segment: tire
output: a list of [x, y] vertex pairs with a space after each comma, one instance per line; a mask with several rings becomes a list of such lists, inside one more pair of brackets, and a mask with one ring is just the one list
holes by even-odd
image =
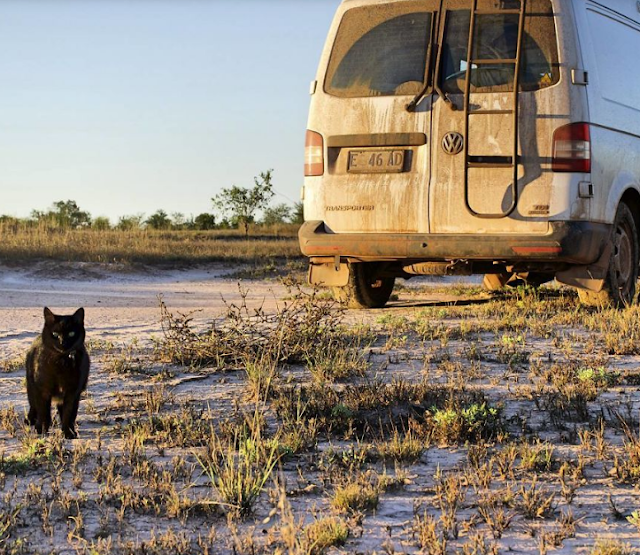
[[378, 277], [376, 273], [380, 266], [374, 263], [355, 263], [349, 265], [349, 280], [347, 285], [343, 287], [334, 287], [333, 292], [335, 299], [344, 305], [350, 308], [380, 308], [384, 307], [391, 295], [395, 282], [395, 277]]
[[640, 251], [637, 228], [631, 211], [627, 205], [623, 203], [618, 208], [615, 219], [611, 238], [612, 246], [611, 258], [605, 280], [604, 288], [599, 292], [595, 292], [579, 289], [578, 294], [580, 301], [590, 305], [609, 306], [620, 308], [632, 305], [635, 295], [639, 269]]

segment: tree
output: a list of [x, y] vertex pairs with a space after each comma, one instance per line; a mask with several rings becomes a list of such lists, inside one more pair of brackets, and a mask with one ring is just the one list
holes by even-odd
[[262, 222], [265, 225], [284, 224], [290, 219], [292, 210], [291, 207], [284, 203], [282, 203], [275, 206], [265, 208], [263, 215]]
[[187, 219], [183, 213], [179, 212], [173, 212], [171, 215], [171, 228], [179, 230], [186, 229], [189, 223]]
[[167, 213], [164, 210], [160, 209], [146, 219], [144, 223], [149, 227], [153, 229], [169, 229], [171, 226], [171, 221]]
[[140, 213], [135, 215], [121, 216], [116, 227], [117, 229], [121, 230], [128, 231], [141, 228], [144, 217], [144, 214]]
[[214, 229], [216, 224], [214, 215], [209, 213], [202, 213], [195, 217], [194, 224], [194, 228], [198, 230], [209, 230]]
[[213, 206], [225, 214], [230, 214], [233, 223], [244, 228], [245, 237], [248, 237], [248, 229], [249, 223], [253, 222], [256, 211], [264, 209], [274, 195], [271, 182], [273, 169], [259, 175], [259, 179], [254, 177], [254, 187], [250, 189], [234, 186], [228, 189], [222, 189], [222, 192], [212, 198]]
[[55, 217], [62, 228], [67, 226], [75, 228], [78, 227], [89, 226], [91, 223], [91, 217], [89, 213], [80, 209], [75, 201], [70, 200], [66, 201], [58, 201], [53, 204]]
[[293, 224], [300, 224], [304, 223], [304, 206], [302, 202], [296, 202], [294, 205], [293, 212], [290, 221]]
[[32, 210], [31, 217], [39, 222], [48, 222], [56, 225], [62, 228], [68, 228], [87, 227], [91, 225], [91, 217], [89, 213], [80, 209], [75, 201], [71, 200], [54, 202], [50, 210], [46, 212]]
[[101, 216], [96, 218], [92, 221], [91, 228], [99, 231], [110, 230], [111, 226], [109, 218]]

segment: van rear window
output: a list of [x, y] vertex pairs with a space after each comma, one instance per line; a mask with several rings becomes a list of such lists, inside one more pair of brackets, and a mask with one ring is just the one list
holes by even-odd
[[[422, 90], [427, 79], [427, 59], [435, 13], [425, 10], [426, 1], [417, 0], [375, 4], [348, 10], [342, 18], [330, 57], [324, 91], [338, 97], [358, 97], [416, 95]], [[525, 23], [520, 83], [521, 90], [532, 91], [552, 86], [559, 81], [558, 49], [551, 0], [528, 0]], [[445, 27], [440, 62], [439, 80], [443, 90], [449, 94], [463, 93], [468, 59], [468, 44], [471, 1], [452, 0], [445, 3]], [[474, 59], [514, 59], [516, 52], [519, 16], [515, 14], [478, 14], [474, 42]], [[513, 89], [514, 65], [497, 64], [471, 68], [471, 92], [505, 92]], [[517, 8], [521, 3], [517, 0], [511, 0], [504, 6]], [[491, 8], [496, 2], [478, 2]]]
[[[523, 52], [520, 79], [520, 89], [526, 91], [534, 91], [554, 85], [559, 81], [559, 70], [557, 44], [552, 8], [549, 0], [528, 1], [523, 40]], [[470, 15], [470, 10], [454, 10], [447, 12], [441, 60], [441, 81], [443, 92], [455, 94], [464, 92], [464, 85], [469, 57], [468, 46]], [[519, 16], [515, 14], [482, 14], [477, 16], [474, 40], [473, 59], [514, 59], [516, 55]], [[513, 90], [514, 65], [495, 63], [478, 67], [471, 66], [471, 92], [500, 92]]]
[[423, 88], [433, 13], [424, 11], [424, 1], [375, 5], [347, 11], [341, 22], [331, 56], [325, 86], [326, 92], [336, 96], [351, 97], [406, 95], [415, 95]]

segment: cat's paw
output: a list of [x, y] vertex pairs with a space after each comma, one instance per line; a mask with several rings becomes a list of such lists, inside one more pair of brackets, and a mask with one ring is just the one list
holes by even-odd
[[76, 431], [72, 429], [68, 428], [63, 430], [65, 438], [68, 439], [77, 439], [78, 435]]

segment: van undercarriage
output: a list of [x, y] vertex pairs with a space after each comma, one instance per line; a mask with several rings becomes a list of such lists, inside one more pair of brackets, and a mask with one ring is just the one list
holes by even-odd
[[[312, 265], [324, 265], [335, 266], [334, 259], [355, 262], [377, 261], [391, 263], [385, 265], [389, 268], [396, 268], [396, 277], [409, 277], [422, 274], [451, 275], [469, 275], [475, 273], [489, 273], [498, 266], [513, 267], [517, 271], [527, 271], [531, 270], [556, 272], [574, 265], [587, 265], [595, 263], [601, 255], [610, 236], [611, 225], [589, 222], [550, 222], [549, 233], [542, 235], [440, 234], [388, 233], [330, 233], [323, 221], [310, 221], [304, 223], [299, 232], [302, 252], [309, 257]], [[325, 285], [334, 285], [328, 275], [323, 275]], [[312, 283], [320, 283], [311, 275]]]

